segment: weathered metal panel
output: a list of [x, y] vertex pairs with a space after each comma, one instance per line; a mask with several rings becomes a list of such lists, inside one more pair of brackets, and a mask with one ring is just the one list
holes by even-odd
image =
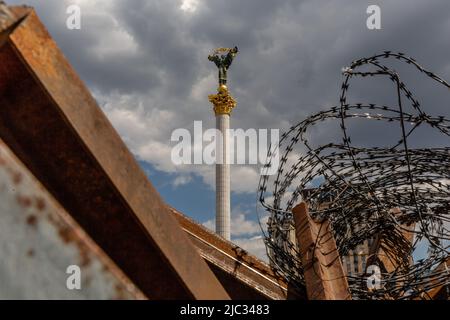
[[[141, 299], [145, 297], [88, 236], [7, 148], [1, 140], [0, 143], [0, 299]], [[67, 268], [72, 265], [80, 267], [81, 289], [69, 290], [66, 284], [68, 278], [72, 273], [66, 274]]]
[[63, 56], [35, 13], [31, 11], [9, 34], [5, 43], [0, 49], [0, 136], [20, 159], [90, 236], [148, 297], [158, 299], [228, 299], [228, 295], [178, 224], [138, 164], [80, 79]]

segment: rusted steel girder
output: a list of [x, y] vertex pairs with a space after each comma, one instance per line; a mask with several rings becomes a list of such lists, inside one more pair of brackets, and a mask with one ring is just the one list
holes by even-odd
[[306, 291], [299, 292], [294, 291], [282, 277], [275, 274], [270, 266], [248, 253], [244, 250], [231, 242], [226, 240], [172, 208], [171, 210], [183, 229], [189, 236], [194, 245], [196, 246], [200, 254], [207, 262], [232, 299], [267, 299], [282, 300], [291, 299], [306, 300]]
[[75, 72], [66, 60], [32, 9], [11, 7], [17, 18], [7, 30], [0, 30], [0, 102], [0, 137], [77, 222], [139, 288], [151, 299], [229, 299], [228, 295], [196, 250], [121, 139]]
[[[145, 297], [53, 198], [11, 152], [0, 139], [0, 299], [145, 299]], [[78, 275], [68, 267], [78, 267], [80, 271], [79, 276], [80, 281], [77, 287], [68, 287], [72, 282], [70, 277]]]
[[293, 213], [296, 237], [301, 257], [301, 261], [304, 269], [304, 274], [308, 299], [313, 300], [350, 300], [351, 296], [346, 276], [344, 272], [342, 264], [333, 234], [332, 234], [330, 225], [328, 221], [315, 222], [309, 214], [307, 203], [303, 202], [293, 208]]
[[[420, 298], [427, 300], [450, 300], [449, 289], [450, 289], [449, 285], [439, 285], [423, 293]], [[432, 277], [431, 284], [435, 285], [437, 283], [436, 278], [442, 277], [442, 275], [448, 275], [450, 272], [450, 257], [448, 257], [446, 261], [438, 265], [432, 272], [430, 276]]]
[[[410, 225], [403, 225], [400, 234], [403, 239], [398, 239], [405, 241], [410, 251], [404, 252], [402, 257], [396, 252], [392, 253], [383, 249], [384, 248], [389, 249], [383, 238], [383, 235], [380, 233], [376, 235], [371, 247], [369, 248], [369, 252], [367, 261], [367, 265], [378, 265], [385, 272], [390, 273], [396, 270], [400, 266], [402, 262], [404, 263], [407, 261], [410, 265], [412, 262], [412, 256], [410, 252], [414, 238], [414, 233], [415, 223]], [[394, 208], [389, 211], [395, 215], [399, 215], [402, 211], [398, 208]]]

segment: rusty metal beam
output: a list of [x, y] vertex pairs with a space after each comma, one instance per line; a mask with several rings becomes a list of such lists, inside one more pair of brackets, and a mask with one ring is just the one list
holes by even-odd
[[258, 259], [231, 242], [224, 239], [171, 207], [171, 210], [183, 229], [189, 236], [194, 245], [196, 246], [200, 254], [207, 262], [232, 299], [271, 299], [278, 300], [295, 299], [302, 300], [306, 299], [306, 293], [293, 291], [282, 277], [275, 274], [269, 265]]
[[347, 280], [332, 232], [328, 221], [316, 222], [311, 217], [306, 203], [302, 202], [293, 209], [296, 237], [304, 270], [304, 274], [308, 299], [313, 300], [350, 300], [351, 296]]
[[[145, 299], [145, 297], [42, 186], [11, 152], [0, 139], [0, 299]], [[66, 284], [69, 276], [66, 272], [68, 267], [74, 265], [80, 267], [80, 289], [70, 290]]]
[[[439, 285], [421, 294], [421, 299], [429, 300], [433, 300], [437, 299], [442, 300], [450, 300], [450, 296], [448, 295], [447, 290], [448, 285]], [[448, 257], [446, 261], [438, 265], [433, 271], [431, 275], [431, 279], [434, 276], [439, 277], [439, 274], [444, 273], [448, 273], [447, 269], [448, 271], [450, 268], [450, 257]], [[433, 278], [430, 282], [431, 285], [436, 285], [437, 282]]]
[[4, 40], [0, 50], [0, 136], [19, 158], [91, 237], [148, 297], [154, 299], [228, 299], [228, 295], [196, 250], [121, 139], [96, 103], [94, 99], [60, 51], [32, 9], [13, 9], [16, 12], [27, 10], [26, 15], [15, 23], [12, 30], [0, 30]]
[[[393, 254], [383, 249], [389, 246], [384, 243], [383, 234], [377, 234], [369, 250], [367, 265], [377, 264], [385, 272], [390, 273], [394, 271], [399, 267], [402, 261], [399, 256], [393, 256]], [[408, 226], [403, 224], [400, 234], [404, 239], [411, 247], [414, 239], [414, 231], [415, 224], [413, 224]], [[401, 210], [398, 208], [394, 208], [390, 210], [392, 214], [397, 215], [401, 215]], [[409, 258], [403, 258], [403, 260], [407, 260], [412, 264], [412, 257], [409, 251], [404, 253]]]

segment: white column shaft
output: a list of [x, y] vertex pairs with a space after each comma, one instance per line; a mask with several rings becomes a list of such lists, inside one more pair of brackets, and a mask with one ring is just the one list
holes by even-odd
[[230, 127], [230, 115], [226, 114], [218, 114], [216, 117], [216, 128], [222, 132], [223, 140], [221, 144], [219, 140], [218, 142], [216, 152], [217, 150], [216, 179], [216, 233], [228, 240], [230, 240], [230, 171], [229, 154], [230, 156], [228, 130]]

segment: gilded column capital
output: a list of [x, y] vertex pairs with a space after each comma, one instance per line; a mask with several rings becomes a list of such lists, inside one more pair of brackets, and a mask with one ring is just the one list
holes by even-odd
[[214, 111], [216, 116], [222, 114], [226, 114], [231, 115], [231, 112], [234, 107], [236, 107], [237, 103], [233, 97], [229, 94], [227, 86], [223, 84], [219, 86], [217, 94], [211, 95], [208, 96], [209, 100], [214, 106]]

